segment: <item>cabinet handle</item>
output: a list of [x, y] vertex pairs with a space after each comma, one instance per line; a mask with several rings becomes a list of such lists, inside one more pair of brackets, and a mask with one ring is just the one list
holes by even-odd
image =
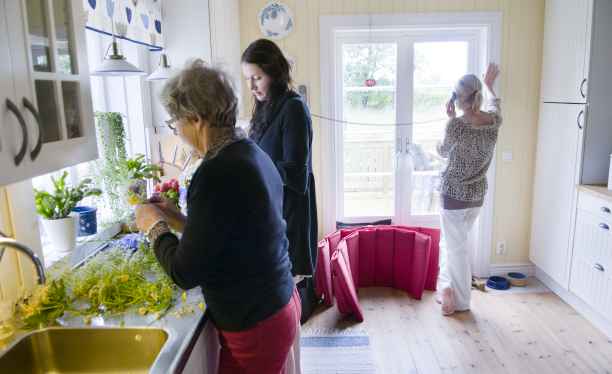
[[609, 213], [612, 211], [607, 207], [603, 206], [602, 208], [601, 206], [601, 211], [604, 212]]
[[32, 115], [34, 116], [38, 126], [39, 135], [36, 147], [31, 151], [30, 156], [33, 162], [38, 156], [40, 152], [43, 142], [43, 137], [44, 131], [42, 121], [40, 116], [38, 112], [31, 102], [27, 98], [23, 97], [23, 102], [26, 108], [31, 111]]
[[599, 224], [600, 228], [604, 229], [609, 230], [609, 226], [608, 225], [604, 223], [601, 223]]
[[7, 98], [6, 103], [8, 107], [15, 115], [20, 123], [23, 135], [22, 145], [20, 150], [18, 154], [14, 157], [15, 166], [18, 166], [22, 162], [25, 155], [26, 150], [28, 142], [28, 135], [26, 126], [25, 121], [19, 110], [11, 100]]
[[583, 115], [584, 111], [585, 110], [581, 110], [581, 111], [578, 116], [577, 119], [577, 124], [580, 130], [581, 128], [581, 131], [583, 127], [580, 124], [580, 117]]
[[585, 77], [581, 84], [580, 89], [580, 93], [583, 98], [585, 98], [586, 97], [584, 93], [583, 92], [583, 86], [584, 84], [587, 80]]
[[603, 266], [598, 263], [597, 263], [593, 266], [598, 270], [602, 271], [604, 270]]

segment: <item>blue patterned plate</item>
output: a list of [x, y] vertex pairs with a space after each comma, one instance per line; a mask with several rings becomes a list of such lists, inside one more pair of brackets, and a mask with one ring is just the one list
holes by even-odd
[[274, 39], [281, 39], [288, 35], [291, 31], [295, 22], [293, 14], [290, 8], [283, 3], [275, 2], [271, 2], [264, 6], [259, 13], [258, 22], [260, 29], [265, 36]]

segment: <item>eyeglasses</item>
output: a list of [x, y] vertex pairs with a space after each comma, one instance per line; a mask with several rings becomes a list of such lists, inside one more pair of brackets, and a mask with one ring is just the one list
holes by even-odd
[[175, 118], [171, 118], [173, 119], [167, 120], [165, 121], [166, 125], [172, 130], [174, 131], [175, 129], [176, 128], [171, 125], [179, 120]]

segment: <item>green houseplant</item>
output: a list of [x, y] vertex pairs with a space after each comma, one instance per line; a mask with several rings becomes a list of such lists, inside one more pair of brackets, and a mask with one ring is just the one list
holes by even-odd
[[78, 234], [78, 216], [70, 216], [72, 209], [83, 199], [90, 196], [100, 196], [102, 191], [99, 188], [91, 187], [91, 179], [87, 178], [83, 179], [76, 187], [67, 186], [66, 182], [67, 172], [64, 172], [62, 176], [56, 180], [52, 175], [51, 178], [54, 185], [54, 190], [52, 194], [44, 190], [34, 190], [37, 213], [42, 217], [43, 226], [52, 245], [57, 251], [69, 251], [73, 249], [76, 243], [76, 238]]

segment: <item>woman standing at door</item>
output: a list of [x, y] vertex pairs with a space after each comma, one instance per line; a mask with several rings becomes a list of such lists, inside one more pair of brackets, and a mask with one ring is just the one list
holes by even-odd
[[[467, 236], [480, 212], [488, 187], [486, 173], [490, 165], [502, 120], [500, 105], [500, 100], [492, 89], [499, 72], [498, 66], [490, 62], [481, 82], [476, 75], [468, 74], [459, 79], [454, 86], [453, 98], [446, 104], [448, 119], [443, 140], [437, 144], [437, 151], [440, 156], [448, 159], [446, 167], [441, 173], [440, 196], [442, 239], [440, 243], [441, 253], [440, 285], [442, 290], [436, 301], [442, 304], [442, 315], [450, 315], [457, 311], [470, 310], [471, 288], [471, 271], [468, 258]], [[487, 112], [480, 110], [483, 100], [483, 83], [490, 96]], [[456, 117], [455, 106], [464, 112], [461, 117]]]
[[[312, 146], [313, 130], [309, 111], [299, 94], [292, 90], [293, 84], [291, 68], [278, 46], [270, 40], [260, 39], [250, 44], [241, 57], [242, 70], [247, 84], [254, 95], [255, 101], [249, 135], [270, 157], [276, 166], [284, 185], [283, 193], [283, 217], [287, 223], [286, 235], [289, 240], [289, 257], [292, 264], [291, 272], [294, 277], [314, 275], [317, 257], [317, 236], [318, 232], [314, 177], [312, 165]], [[308, 300], [303, 300], [302, 320], [308, 319], [312, 310], [307, 310]], [[314, 282], [309, 282], [310, 293], [314, 293]]]

